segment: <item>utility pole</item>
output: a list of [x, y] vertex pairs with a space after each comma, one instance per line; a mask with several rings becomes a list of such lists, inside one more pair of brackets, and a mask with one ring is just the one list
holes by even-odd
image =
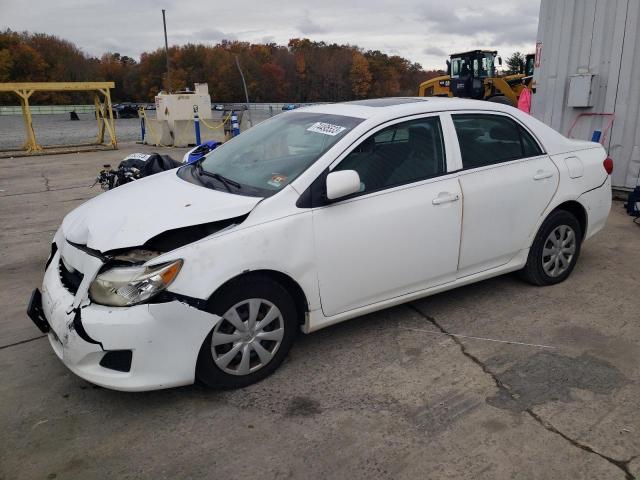
[[235, 55], [235, 61], [242, 80], [245, 96], [248, 114], [250, 127], [253, 127], [252, 122], [251, 113], [249, 105], [249, 100], [248, 93], [244, 76], [242, 70], [240, 66], [239, 60], [237, 55]]
[[166, 24], [165, 9], [162, 9], [163, 24], [164, 30], [165, 51], [166, 55], [166, 81], [167, 91], [169, 94], [171, 89], [170, 76], [170, 67], [168, 47], [167, 32]]

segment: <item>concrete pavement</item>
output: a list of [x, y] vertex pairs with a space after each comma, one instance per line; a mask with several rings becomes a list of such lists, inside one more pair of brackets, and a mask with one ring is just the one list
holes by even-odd
[[640, 475], [640, 231], [616, 201], [606, 229], [584, 245], [580, 261], [571, 277], [559, 286], [534, 288], [508, 275], [359, 318], [298, 339], [288, 359], [271, 378], [243, 390], [216, 393], [196, 386], [138, 394], [117, 392], [95, 387], [69, 373], [24, 313], [30, 291], [40, 284], [51, 238], [66, 213], [101, 190], [88, 188], [103, 163], [115, 164], [131, 151], [167, 151], [179, 158], [184, 151], [128, 145], [117, 151], [0, 160], [0, 383], [0, 479], [57, 478], [395, 478], [552, 479], [568, 478], [627, 479]]

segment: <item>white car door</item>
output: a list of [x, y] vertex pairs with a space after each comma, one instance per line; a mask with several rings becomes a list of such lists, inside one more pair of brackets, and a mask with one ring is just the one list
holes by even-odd
[[331, 316], [353, 309], [455, 280], [458, 259], [462, 208], [461, 193], [456, 174], [448, 174], [442, 126], [438, 114], [407, 121], [390, 123], [379, 128], [335, 162], [333, 170], [356, 170], [362, 183], [360, 192], [314, 208], [313, 215], [316, 261], [323, 315]]
[[488, 113], [462, 113], [451, 114], [459, 143], [463, 168], [459, 177], [464, 199], [462, 230], [458, 278], [506, 264], [521, 250], [528, 247], [528, 240], [534, 232], [538, 220], [555, 194], [559, 180], [559, 171], [534, 138], [522, 125], [506, 114]]

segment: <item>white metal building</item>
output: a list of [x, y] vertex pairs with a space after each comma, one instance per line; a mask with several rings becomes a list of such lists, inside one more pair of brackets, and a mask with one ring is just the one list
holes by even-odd
[[566, 135], [570, 132], [572, 137], [590, 140], [595, 129], [602, 132], [603, 143], [614, 161], [613, 187], [629, 190], [638, 184], [640, 175], [640, 0], [542, 0], [537, 38], [535, 79], [537, 88], [532, 101], [532, 115]]

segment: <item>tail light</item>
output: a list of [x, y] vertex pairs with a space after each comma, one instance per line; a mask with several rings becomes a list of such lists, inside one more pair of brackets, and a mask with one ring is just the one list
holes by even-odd
[[609, 157], [607, 157], [603, 162], [603, 166], [605, 170], [609, 175], [612, 173], [614, 165], [613, 160]]

